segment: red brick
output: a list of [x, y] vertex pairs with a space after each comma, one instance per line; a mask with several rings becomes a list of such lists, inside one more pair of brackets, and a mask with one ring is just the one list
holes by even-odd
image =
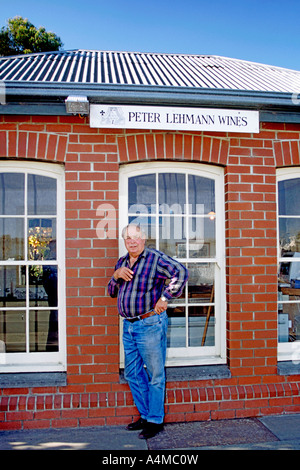
[[37, 154], [36, 154], [38, 159], [39, 158], [43, 159], [45, 158], [47, 141], [47, 135], [43, 133], [39, 133], [41, 134], [38, 134], [38, 141]]
[[192, 136], [188, 135], [184, 135], [184, 159], [190, 161], [192, 157], [192, 144], [193, 140]]
[[156, 157], [156, 153], [155, 146], [154, 135], [152, 134], [147, 134], [146, 137], [146, 143], [147, 155], [149, 160], [157, 158]]
[[7, 132], [5, 131], [0, 131], [0, 156], [7, 156]]
[[154, 139], [155, 137], [154, 143], [155, 141], [156, 153], [156, 158], [159, 159], [164, 159], [165, 157], [165, 151], [164, 140], [164, 136], [161, 134], [155, 134]]
[[[202, 138], [198, 136], [196, 136], [194, 137], [193, 146], [193, 154], [192, 159], [196, 161], [199, 160], [200, 160], [201, 156], [202, 144]], [[181, 139], [180, 143], [178, 142], [179, 136], [175, 136], [177, 137], [176, 146], [176, 151], [175, 156], [178, 157], [182, 157], [183, 153], [182, 146], [182, 135], [181, 137], [180, 135]]]

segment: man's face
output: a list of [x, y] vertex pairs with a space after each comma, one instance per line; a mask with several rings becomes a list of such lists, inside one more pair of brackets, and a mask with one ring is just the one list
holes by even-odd
[[135, 227], [128, 227], [126, 231], [124, 239], [126, 248], [129, 253], [130, 256], [138, 256], [144, 251], [145, 243], [146, 239], [145, 238], [139, 230]]

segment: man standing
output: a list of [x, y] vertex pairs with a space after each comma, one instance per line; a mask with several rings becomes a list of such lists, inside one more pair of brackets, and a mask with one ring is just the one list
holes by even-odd
[[128, 430], [142, 430], [138, 437], [142, 439], [147, 439], [154, 436], [163, 429], [165, 388], [165, 367], [168, 319], [166, 311], [168, 302], [171, 298], [180, 296], [188, 278], [188, 271], [182, 264], [170, 257], [156, 250], [145, 247], [146, 237], [139, 225], [130, 224], [123, 229], [122, 234], [128, 253], [119, 259], [116, 265], [114, 273], [108, 285], [108, 292], [111, 297], [117, 297], [119, 314], [124, 318], [123, 335], [123, 340], [125, 356], [125, 378], [129, 383], [133, 398], [141, 416], [139, 420], [126, 426]]

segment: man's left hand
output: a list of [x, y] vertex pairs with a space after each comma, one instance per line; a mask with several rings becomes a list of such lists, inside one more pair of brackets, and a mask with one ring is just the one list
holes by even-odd
[[168, 302], [161, 299], [159, 299], [154, 308], [154, 311], [159, 314], [160, 314], [166, 310], [168, 305]]

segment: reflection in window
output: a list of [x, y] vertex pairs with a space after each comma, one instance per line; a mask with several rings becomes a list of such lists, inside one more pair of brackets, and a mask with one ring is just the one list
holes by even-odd
[[0, 263], [0, 329], [0, 342], [1, 350], [8, 353], [27, 352], [46, 352], [59, 350], [58, 337], [58, 275], [56, 241], [57, 209], [57, 182], [55, 178], [32, 174], [22, 173], [0, 173]]
[[300, 341], [300, 209], [299, 203], [300, 181], [299, 177], [278, 182], [279, 243], [280, 245], [280, 258], [278, 278], [278, 339], [280, 343], [284, 343]]
[[0, 173], [0, 215], [24, 215], [24, 199], [25, 177], [24, 173]]
[[26, 352], [26, 310], [0, 310], [0, 332], [1, 352], [11, 353], [15, 353]]
[[56, 259], [56, 219], [29, 219], [28, 224], [28, 258], [31, 260], [51, 260]]
[[56, 180], [53, 178], [37, 175], [28, 175], [28, 215], [56, 215]]
[[24, 218], [12, 218], [0, 217], [0, 260], [24, 260]]
[[189, 175], [188, 181], [189, 189], [189, 203], [191, 206], [191, 213], [194, 214], [200, 214], [198, 213], [208, 214], [215, 211], [215, 181], [211, 179], [203, 177], [193, 175]]
[[166, 205], [168, 208], [168, 213], [185, 213], [186, 209], [186, 194], [185, 181], [186, 179], [184, 174], [172, 173], [163, 173], [159, 175], [159, 183], [158, 181], [159, 189], [158, 191], [159, 195], [159, 205]]
[[29, 323], [30, 339], [30, 352], [42, 352], [46, 351], [49, 352], [53, 352], [58, 351], [58, 322], [57, 311], [48, 310], [35, 310], [30, 312], [30, 319]]
[[135, 213], [139, 210], [137, 206], [140, 206], [142, 212], [147, 212], [151, 210], [151, 206], [156, 204], [156, 193], [155, 189], [156, 183], [156, 174], [151, 174], [147, 175], [138, 176], [134, 178], [130, 178], [129, 183], [128, 201], [129, 203], [129, 213]]

